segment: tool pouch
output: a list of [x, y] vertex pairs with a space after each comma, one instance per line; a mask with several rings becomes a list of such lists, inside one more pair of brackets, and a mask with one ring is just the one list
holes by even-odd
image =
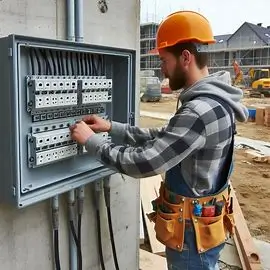
[[197, 248], [199, 253], [202, 253], [223, 243], [226, 239], [223, 220], [224, 215], [222, 213], [221, 215], [213, 217], [199, 217], [192, 215], [192, 219], [195, 231], [196, 237]]
[[[157, 210], [147, 215], [149, 219], [155, 223], [154, 230], [155, 228], [156, 236], [157, 240], [164, 244], [165, 246], [181, 251], [183, 247], [184, 235], [185, 221], [184, 216], [185, 212], [184, 203], [178, 204], [172, 204], [167, 201], [164, 197], [164, 188], [162, 183], [160, 190], [160, 196], [155, 200], [151, 203], [155, 206]], [[163, 211], [166, 209], [166, 212]]]
[[219, 216], [209, 217], [200, 217], [194, 216], [191, 211], [191, 215], [195, 231], [196, 237], [197, 248], [199, 253], [201, 253], [216, 247], [226, 241], [227, 237], [233, 235], [235, 226], [234, 223], [233, 213], [229, 213], [228, 209], [228, 205], [229, 197], [225, 202], [225, 206], [222, 211], [222, 212]]

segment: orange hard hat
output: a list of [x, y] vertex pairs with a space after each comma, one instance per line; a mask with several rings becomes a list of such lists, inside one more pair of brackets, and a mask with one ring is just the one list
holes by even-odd
[[161, 23], [157, 31], [156, 42], [156, 49], [160, 49], [172, 46], [178, 43], [191, 42], [203, 44], [211, 44], [216, 43], [212, 31], [209, 21], [202, 15], [196, 12], [190, 11], [178, 11], [167, 16]]

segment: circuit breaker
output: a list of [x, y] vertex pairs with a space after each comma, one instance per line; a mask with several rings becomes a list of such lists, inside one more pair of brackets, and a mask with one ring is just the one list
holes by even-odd
[[[134, 123], [135, 81], [135, 51], [130, 50], [75, 43], [66, 41], [42, 39], [33, 37], [11, 35], [0, 39], [0, 53], [1, 65], [0, 69], [1, 93], [0, 104], [1, 130], [0, 157], [1, 179], [0, 198], [1, 202], [14, 204], [20, 208], [48, 198], [114, 173], [94, 158], [90, 157], [84, 147], [73, 141], [70, 135], [69, 126], [89, 114], [97, 114], [104, 118], [132, 124]], [[111, 142], [112, 138], [106, 133], [98, 134]]]

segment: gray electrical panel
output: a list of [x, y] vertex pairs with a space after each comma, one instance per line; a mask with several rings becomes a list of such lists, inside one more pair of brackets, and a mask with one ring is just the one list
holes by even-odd
[[[51, 40], [15, 35], [11, 35], [0, 39], [0, 79], [1, 85], [0, 112], [1, 122], [0, 163], [1, 179], [0, 198], [1, 202], [13, 204], [20, 208], [48, 198], [109, 175], [115, 173], [87, 154], [84, 148], [70, 138], [69, 126], [86, 115], [97, 114], [104, 118], [127, 123], [134, 124], [135, 80], [135, 51], [131, 50], [104, 47], [58, 40]], [[99, 134], [110, 140], [112, 139], [105, 133]]]

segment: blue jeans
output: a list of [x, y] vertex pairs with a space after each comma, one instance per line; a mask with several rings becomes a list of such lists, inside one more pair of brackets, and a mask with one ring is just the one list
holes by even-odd
[[168, 270], [219, 270], [218, 262], [220, 255], [221, 250], [225, 247], [225, 243], [224, 243], [217, 247], [200, 254], [197, 252], [196, 245], [195, 231], [190, 221], [186, 221], [185, 237], [184, 242], [184, 249], [180, 252], [176, 250], [166, 247], [166, 256], [167, 260]]

